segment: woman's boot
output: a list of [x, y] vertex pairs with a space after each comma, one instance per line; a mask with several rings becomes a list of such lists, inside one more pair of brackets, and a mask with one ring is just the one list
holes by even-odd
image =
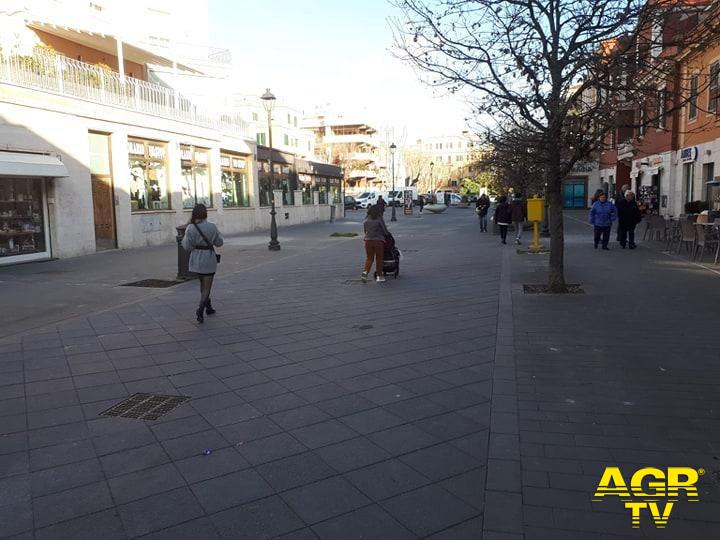
[[203, 323], [204, 321], [204, 304], [200, 304], [199, 308], [196, 311], [196, 318], [199, 323]]
[[216, 310], [212, 307], [211, 303], [211, 299], [210, 301], [209, 297], [205, 304], [205, 311], [207, 315], [212, 315], [216, 313]]

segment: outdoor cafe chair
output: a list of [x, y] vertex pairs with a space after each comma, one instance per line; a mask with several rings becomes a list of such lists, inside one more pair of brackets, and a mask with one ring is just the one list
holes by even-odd
[[678, 244], [677, 253], [679, 253], [681, 248], [683, 244], [685, 244], [687, 251], [694, 253], [694, 249], [696, 240], [695, 224], [686, 220], [682, 220], [684, 221], [680, 221], [680, 240]]
[[702, 263], [703, 255], [707, 247], [715, 247], [715, 254], [714, 263], [717, 264], [718, 258], [720, 255], [720, 238], [716, 227], [705, 224], [699, 223], [695, 224], [697, 237], [693, 251], [693, 261], [699, 259]]
[[668, 227], [667, 242], [665, 251], [671, 252], [676, 241], [680, 246], [682, 237], [681, 230], [681, 221], [671, 218], [668, 221]]

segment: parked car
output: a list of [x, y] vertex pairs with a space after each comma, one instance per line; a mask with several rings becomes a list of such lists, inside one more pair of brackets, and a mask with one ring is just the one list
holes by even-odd
[[356, 200], [353, 196], [346, 195], [344, 198], [344, 205], [345, 209], [349, 209], [356, 210], [359, 208], [358, 204]]

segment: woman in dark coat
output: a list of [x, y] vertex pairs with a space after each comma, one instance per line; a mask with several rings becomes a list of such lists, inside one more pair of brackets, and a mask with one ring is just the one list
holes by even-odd
[[633, 192], [628, 189], [625, 193], [625, 200], [623, 204], [617, 205], [619, 227], [618, 230], [618, 238], [622, 248], [625, 249], [627, 244], [630, 249], [636, 249], [635, 238], [635, 229], [637, 225], [642, 219], [642, 215], [637, 203]]
[[506, 240], [508, 228], [512, 221], [512, 213], [506, 196], [501, 196], [498, 200], [494, 215], [494, 219], [500, 230], [501, 242], [506, 245]]
[[217, 258], [214, 248], [223, 246], [223, 238], [216, 225], [207, 221], [207, 210], [204, 204], [196, 204], [193, 209], [190, 221], [186, 228], [185, 236], [182, 241], [183, 248], [190, 253], [189, 270], [198, 274], [199, 278], [201, 295], [199, 307], [196, 311], [197, 322], [204, 323], [204, 314], [211, 315], [216, 313], [211, 304], [210, 295], [215, 273], [217, 268]]

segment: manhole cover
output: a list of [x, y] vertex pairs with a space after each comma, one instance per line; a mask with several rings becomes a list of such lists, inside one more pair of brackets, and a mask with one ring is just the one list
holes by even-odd
[[159, 288], [167, 288], [185, 282], [183, 281], [172, 280], [152, 279], [147, 279], [138, 281], [124, 284], [121, 286], [134, 287]]
[[188, 396], [174, 396], [151, 394], [138, 394], [133, 395], [125, 400], [102, 412], [98, 415], [140, 419], [143, 420], [155, 420], [170, 412], [184, 402], [191, 398]]

